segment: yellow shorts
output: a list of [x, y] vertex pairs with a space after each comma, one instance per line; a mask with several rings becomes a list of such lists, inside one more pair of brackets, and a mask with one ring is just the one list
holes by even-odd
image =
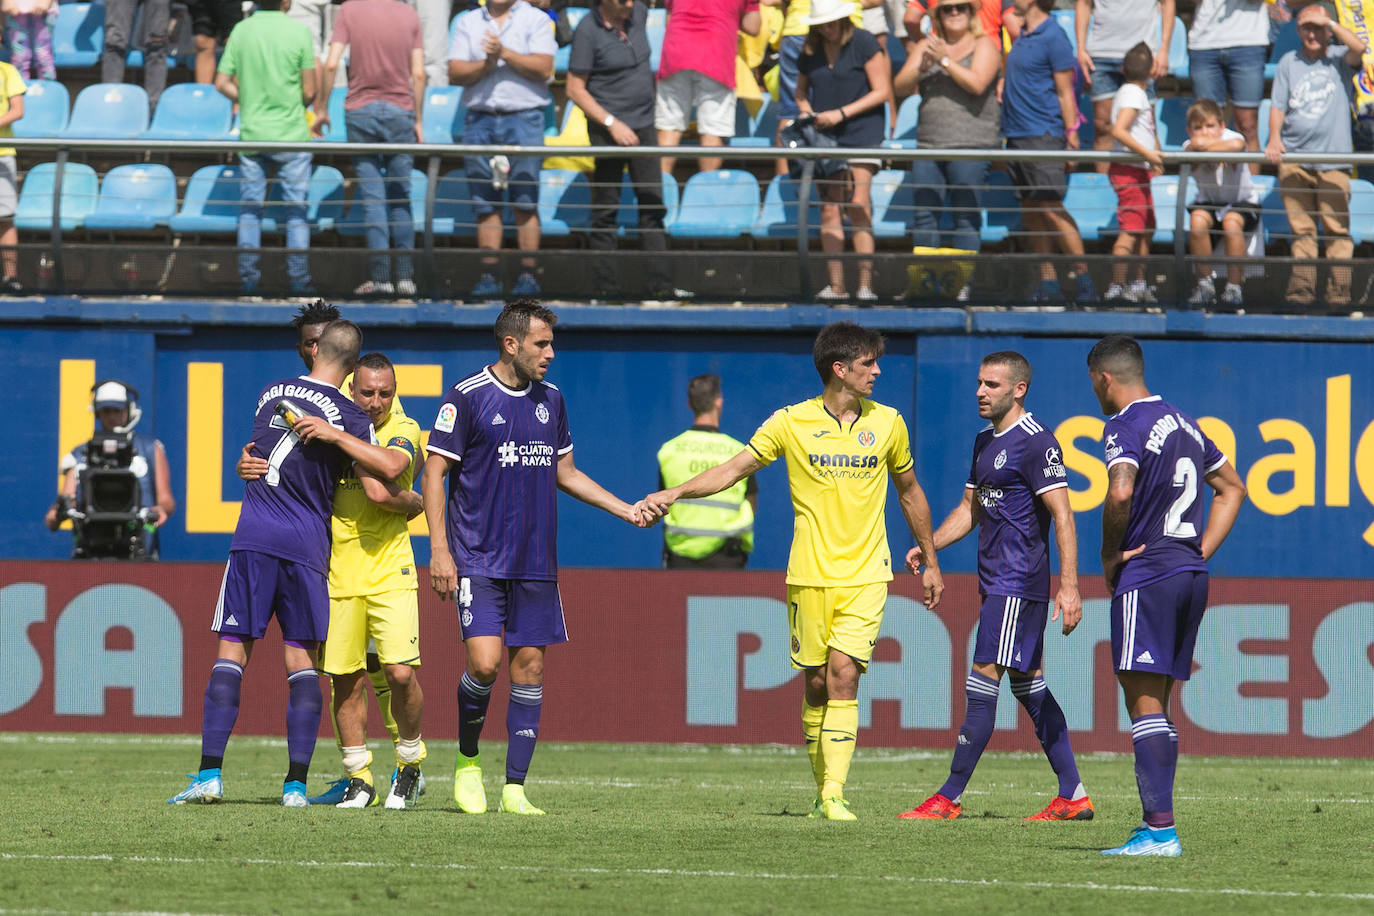
[[828, 587], [788, 586], [788, 603], [792, 666], [799, 669], [819, 667], [826, 664], [830, 649], [838, 650], [854, 658], [862, 670], [866, 669], [879, 633], [888, 592], [887, 583], [882, 582], [852, 587]]
[[330, 617], [328, 633], [321, 657], [321, 669], [330, 674], [350, 674], [364, 669], [370, 640], [375, 642], [376, 652], [382, 664], [402, 664], [417, 667], [421, 664], [418, 643], [418, 592], [414, 589], [400, 589], [374, 595], [330, 599]]

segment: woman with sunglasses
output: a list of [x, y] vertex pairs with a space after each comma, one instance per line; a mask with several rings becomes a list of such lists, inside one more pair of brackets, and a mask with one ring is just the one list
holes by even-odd
[[[883, 104], [891, 95], [891, 62], [872, 34], [854, 27], [849, 17], [859, 6], [847, 0], [812, 0], [808, 35], [800, 58], [795, 100], [802, 115], [814, 115], [816, 128], [835, 137], [838, 147], [875, 148], [884, 140]], [[877, 159], [848, 159], [850, 182], [840, 175], [819, 183], [822, 201], [820, 232], [823, 252], [842, 253], [845, 244], [842, 206], [849, 217], [855, 253], [870, 254], [875, 250], [870, 194], [872, 178], [882, 163]], [[828, 260], [829, 284], [816, 295], [821, 301], [847, 299], [843, 260]], [[878, 298], [872, 288], [872, 260], [859, 261], [855, 299], [861, 304], [871, 304]]]
[[[921, 93], [917, 137], [918, 148], [999, 148], [999, 105], [996, 96], [996, 80], [1001, 64], [1001, 52], [995, 40], [985, 34], [977, 13], [980, 0], [939, 0], [931, 6], [933, 18], [930, 33], [918, 43], [893, 82], [900, 96]], [[939, 215], [947, 203], [953, 218], [952, 247], [972, 251], [980, 249], [981, 198], [989, 166], [989, 160], [944, 160], [913, 160], [911, 171], [915, 189], [914, 244], [929, 247], [940, 247]], [[968, 286], [957, 292], [960, 300], [968, 299]]]

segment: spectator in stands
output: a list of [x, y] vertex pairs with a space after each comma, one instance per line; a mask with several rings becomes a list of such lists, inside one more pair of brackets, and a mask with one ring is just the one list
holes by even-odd
[[[13, 148], [2, 148], [0, 152], [0, 263], [3, 267], [3, 277], [0, 281], [0, 295], [21, 295], [25, 290], [18, 279], [17, 253], [18, 235], [14, 222], [18, 198], [17, 151]], [[0, 61], [0, 139], [13, 137], [13, 123], [23, 117], [26, 85], [18, 70], [11, 64]]]
[[[1055, 0], [1015, 0], [1015, 8], [1024, 19], [1024, 28], [1006, 56], [1002, 108], [1002, 132], [1008, 149], [1035, 151], [1059, 151], [1079, 149], [1078, 116], [1073, 87], [1074, 54], [1067, 35], [1049, 15]], [[1022, 205], [1023, 227], [1035, 252], [1049, 254], [1056, 246], [1063, 254], [1082, 257], [1085, 250], [1075, 222], [1062, 205], [1067, 188], [1065, 162], [1028, 159], [1011, 162], [1010, 174]], [[1031, 302], [1055, 304], [1063, 297], [1053, 261], [1041, 262], [1041, 280], [1031, 293]], [[1085, 260], [1075, 263], [1075, 299], [1082, 304], [1096, 302], [1097, 294]]]
[[[1251, 170], [1243, 163], [1200, 163], [1192, 166], [1190, 173], [1198, 183], [1198, 193], [1189, 208], [1189, 250], [1196, 258], [1197, 287], [1188, 300], [1190, 305], [1206, 308], [1216, 304], [1218, 299], [1212, 266], [1204, 261], [1213, 253], [1212, 235], [1219, 230], [1223, 236], [1225, 253], [1229, 258], [1240, 258], [1246, 255], [1248, 234], [1256, 231], [1260, 221], [1260, 198], [1258, 189], [1251, 180]], [[1220, 105], [1212, 99], [1203, 98], [1196, 101], [1187, 112], [1188, 138], [1182, 149], [1200, 152], [1242, 152], [1247, 141], [1241, 133], [1224, 127], [1224, 118]], [[1243, 304], [1242, 287], [1244, 266], [1234, 261], [1226, 267], [1229, 281], [1220, 297], [1220, 303], [1229, 309], [1237, 309]]]
[[[778, 0], [786, 12], [778, 48], [778, 67], [779, 131], [795, 120], [799, 113], [795, 101], [799, 60], [809, 32], [808, 19], [811, 7], [810, 0]], [[862, 9], [854, 2], [850, 21], [857, 28], [862, 27]], [[786, 159], [777, 159], [776, 166], [779, 175], [788, 174], [789, 166]]]
[[1245, 150], [1258, 151], [1258, 109], [1264, 93], [1264, 70], [1268, 55], [1270, 17], [1267, 9], [1273, 5], [1263, 0], [1198, 0], [1188, 37], [1189, 71], [1195, 98], [1213, 100], [1220, 106], [1225, 106], [1229, 94], [1233, 108], [1236, 129], [1245, 139]]
[[[1175, 0], [1076, 0], [1075, 23], [1078, 62], [1085, 79], [1090, 82], [1096, 149], [1108, 149], [1113, 145], [1111, 115], [1113, 99], [1125, 80], [1122, 65], [1126, 52], [1141, 41], [1151, 43], [1156, 25], [1162, 23], [1151, 71], [1151, 79], [1157, 79], [1167, 72], [1168, 52], [1175, 21]], [[1108, 163], [1099, 163], [1098, 171], [1106, 172]]]
[[[1318, 254], [1316, 217], [1320, 219], [1322, 233], [1327, 237], [1326, 258], [1347, 261], [1354, 252], [1349, 227], [1350, 166], [1339, 161], [1302, 165], [1282, 161], [1286, 153], [1352, 153], [1351, 113], [1354, 74], [1360, 72], [1366, 45], [1357, 35], [1332, 19], [1324, 4], [1305, 5], [1296, 15], [1301, 46], [1280, 59], [1273, 83], [1269, 138], [1265, 158], [1278, 166], [1278, 182], [1293, 235], [1292, 257], [1314, 261]], [[1293, 266], [1286, 297], [1291, 301], [1309, 306], [1316, 295], [1316, 267], [1312, 264]], [[1344, 266], [1331, 268], [1325, 300], [1334, 308], [1350, 307], [1350, 269]], [[1330, 46], [1333, 35], [1339, 43]]]
[[342, 5], [331, 0], [291, 0], [283, 5], [283, 11], [290, 18], [304, 25], [311, 35], [317, 66], [317, 73], [323, 74], [333, 23]]
[[[667, 0], [668, 17], [658, 76], [654, 122], [659, 146], [678, 146], [694, 110], [702, 147], [720, 147], [735, 133], [736, 103], [735, 87], [737, 32], [757, 35], [761, 25], [758, 0]], [[716, 157], [698, 159], [698, 169], [707, 171], [721, 168], [722, 160]], [[661, 161], [662, 172], [672, 173], [676, 159], [665, 156]]]
[[[894, 81], [896, 92], [904, 96], [919, 92], [921, 97], [917, 127], [917, 145], [924, 149], [955, 148], [999, 148], [999, 106], [995, 85], [1001, 66], [1001, 51], [994, 38], [984, 33], [981, 21], [974, 14], [974, 0], [935, 0], [931, 32], [916, 44]], [[914, 244], [933, 248], [940, 246], [939, 215], [947, 200], [953, 219], [952, 247], [973, 251], [980, 249], [981, 197], [990, 163], [986, 160], [915, 160], [910, 167], [915, 188]], [[967, 299], [967, 286], [958, 296]]]
[[[463, 143], [542, 146], [545, 108], [553, 101], [548, 89], [557, 48], [551, 22], [545, 13], [524, 0], [489, 0], [486, 6], [463, 13], [454, 19], [449, 51], [449, 76], [453, 83], [464, 86], [463, 104], [466, 110]], [[541, 228], [537, 211], [541, 157], [466, 157], [467, 182], [477, 213], [477, 248], [496, 252], [502, 245], [501, 209], [507, 193], [515, 216], [517, 244], [522, 253], [521, 271], [511, 292], [514, 297], [537, 297], [540, 292], [533, 254], [540, 248]], [[484, 256], [481, 275], [471, 294], [473, 299], [499, 299], [503, 293], [497, 256]]]
[[[1146, 283], [1144, 257], [1149, 254], [1149, 245], [1155, 226], [1151, 185], [1151, 176], [1163, 174], [1163, 164], [1152, 104], [1147, 93], [1152, 63], [1152, 51], [1143, 40], [1128, 51], [1122, 63], [1125, 80], [1114, 98], [1111, 113], [1113, 152], [1132, 152], [1145, 163], [1111, 162], [1108, 177], [1118, 197], [1117, 218], [1120, 231], [1113, 248], [1112, 280], [1105, 297], [1106, 303], [1123, 302], [1150, 304], [1157, 302], [1153, 289]], [[1131, 264], [1132, 256], [1142, 258]]]
[[[883, 103], [892, 97], [890, 61], [871, 34], [855, 27], [849, 17], [857, 5], [847, 0], [813, 0], [808, 21], [809, 31], [800, 61], [795, 100], [801, 114], [815, 116], [815, 127], [832, 135], [840, 147], [877, 147], [884, 139]], [[836, 254], [845, 248], [842, 206], [847, 214], [853, 231], [854, 252], [868, 255], [874, 251], [870, 192], [872, 179], [882, 162], [871, 159], [848, 159], [850, 181], [836, 180], [821, 183], [821, 238], [823, 251]], [[828, 261], [829, 284], [816, 295], [819, 300], [847, 299], [843, 260]], [[872, 260], [859, 261], [856, 300], [868, 304], [878, 299], [872, 288]], [[852, 188], [848, 201], [844, 200], [846, 188]]]
[[[307, 28], [285, 16], [281, 7], [290, 0], [258, 0], [258, 11], [235, 27], [225, 46], [215, 83], [217, 89], [239, 105], [242, 141], [308, 142], [310, 138], [305, 109], [315, 98], [317, 90], [314, 49]], [[256, 294], [260, 279], [261, 217], [267, 190], [267, 171], [273, 167], [283, 190], [287, 248], [299, 252], [286, 257], [291, 294], [314, 296], [307, 255], [310, 239], [306, 205], [312, 160], [310, 152], [240, 153], [241, 180], [237, 245], [242, 249], [253, 249], [239, 254], [239, 271], [243, 293]]]
[[146, 37], [144, 43], [144, 84], [151, 108], [155, 108], [158, 100], [167, 83], [168, 32], [170, 16], [170, 0], [105, 0], [104, 45], [101, 60], [101, 81], [109, 83], [124, 82], [126, 56], [131, 45], [135, 10], [141, 4], [143, 8], [143, 26]]
[[[419, 114], [422, 110], [425, 87], [423, 45], [418, 14], [402, 0], [354, 0], [341, 6], [333, 28], [324, 75], [316, 100], [315, 134], [320, 137], [331, 127], [328, 110], [334, 79], [346, 48], [349, 52], [350, 79], [345, 104], [348, 142], [392, 144], [424, 142]], [[369, 279], [353, 290], [356, 295], [368, 297], [397, 295], [412, 299], [416, 293], [412, 257], [405, 252], [396, 256], [396, 283], [392, 283], [391, 247], [408, 253], [416, 244], [411, 208], [412, 156], [408, 153], [380, 153], [354, 156], [357, 192], [362, 205], [367, 246], [372, 252]]]
[[[242, 5], [240, 0], [186, 0], [191, 17], [196, 53], [194, 66], [196, 83], [216, 83], [216, 50], [218, 44], [226, 42], [233, 29], [242, 19]], [[281, 0], [282, 8], [289, 6], [290, 0]]]
[[5, 0], [3, 7], [5, 21], [4, 38], [10, 50], [10, 61], [23, 77], [50, 80], [56, 79], [56, 70], [52, 34], [57, 19], [58, 7], [56, 0]]
[[[646, 27], [647, 9], [633, 0], [600, 0], [575, 28], [566, 85], [567, 98], [585, 112], [591, 146], [623, 146], [654, 145], [657, 138], [653, 127], [655, 92]], [[617, 248], [616, 217], [621, 191], [621, 173], [628, 167], [637, 201], [641, 248], [656, 255], [645, 259], [646, 278], [657, 299], [678, 300], [691, 294], [671, 289], [664, 259], [657, 255], [666, 250], [663, 197], [659, 163], [652, 157], [603, 156], [596, 159], [592, 176], [590, 248], [603, 253]], [[603, 255], [592, 262], [599, 299], [620, 299], [617, 264]]]
[[[1014, 11], [1012, 0], [970, 0], [976, 18], [984, 35], [992, 38], [1001, 54], [1001, 29], [1009, 22], [1015, 23], [1018, 32], [1021, 20]], [[920, 36], [923, 32], [922, 21], [931, 14], [931, 9], [938, 5], [938, 0], [907, 0], [904, 17], [904, 27], [908, 36]], [[933, 19], [931, 24], [932, 30], [937, 23]]]

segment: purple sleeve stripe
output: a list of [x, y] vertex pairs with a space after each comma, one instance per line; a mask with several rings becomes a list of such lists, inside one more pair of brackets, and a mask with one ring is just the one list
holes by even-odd
[[461, 462], [462, 456], [447, 451], [431, 444], [427, 448], [428, 452], [440, 454], [457, 462]]

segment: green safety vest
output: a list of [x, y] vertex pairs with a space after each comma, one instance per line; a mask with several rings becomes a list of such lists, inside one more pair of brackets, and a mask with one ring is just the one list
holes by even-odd
[[[679, 500], [671, 507], [665, 520], [665, 544], [674, 554], [691, 559], [701, 559], [721, 549], [729, 538], [738, 538], [743, 552], [750, 553], [753, 549], [753, 510], [746, 498], [747, 479], [742, 479], [728, 489], [709, 497]], [[738, 454], [745, 446], [737, 440], [723, 433], [689, 429], [663, 445], [657, 455], [664, 487], [673, 487], [690, 479], [705, 470], [723, 463]]]

